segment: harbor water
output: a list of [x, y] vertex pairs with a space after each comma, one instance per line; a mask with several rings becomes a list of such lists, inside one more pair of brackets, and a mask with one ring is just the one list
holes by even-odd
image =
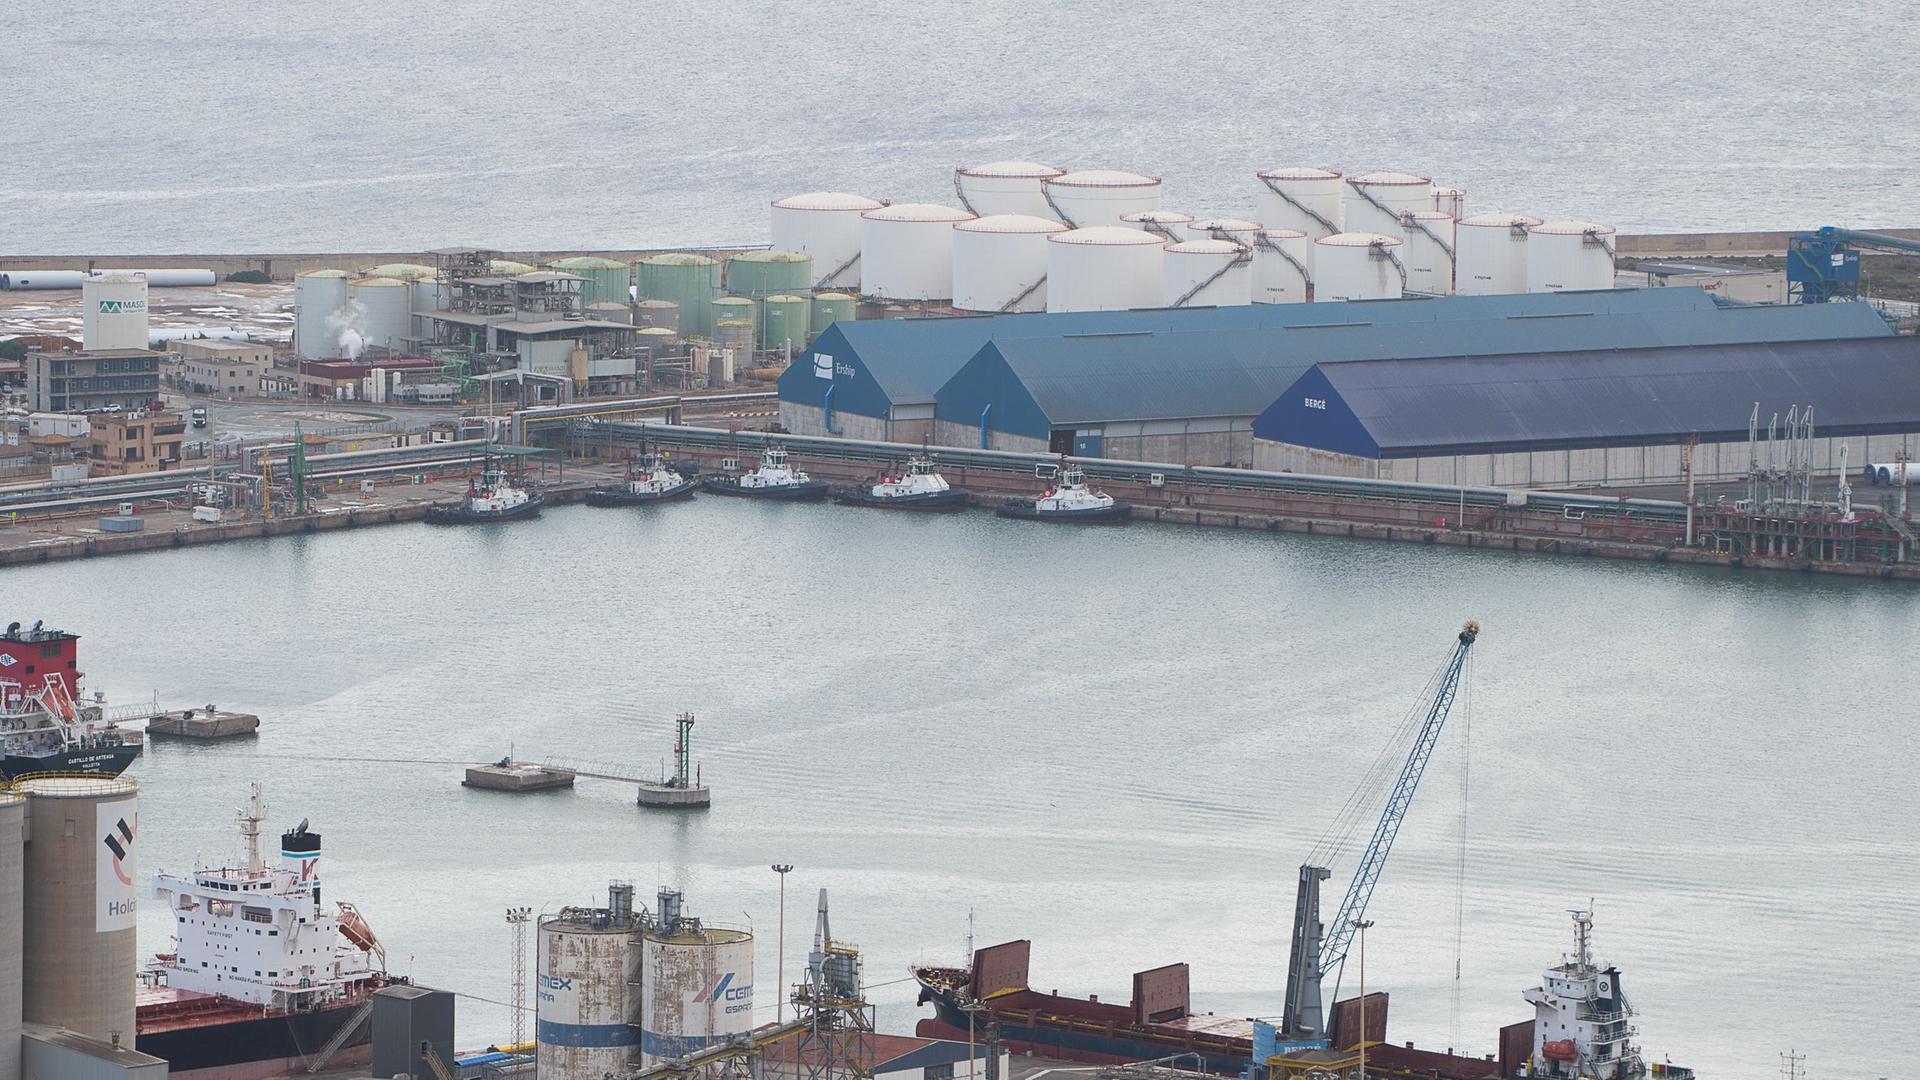
[[953, 202], [952, 168], [1011, 157], [1164, 175], [1169, 206], [1203, 216], [1248, 214], [1256, 169], [1287, 165], [1414, 169], [1468, 190], [1468, 206], [1617, 223], [1626, 232], [1912, 225], [1912, 148], [1920, 139], [1909, 68], [1920, 34], [1904, 5], [1840, 0], [1818, 9], [1717, 0], [1658, 7], [1496, 0], [1470, 5], [1310, 0], [1280, 8], [1250, 0], [1187, 6], [1132, 0], [1103, 4], [846, 5], [807, 0], [768, 4], [594, 0], [545, 21], [504, 0], [292, 5], [268, 18], [239, 0], [129, 6], [107, 19], [63, 0], [11, 0], [0, 13], [8, 41], [7, 119], [36, 147], [34, 168], [0, 176], [0, 236], [8, 254], [70, 254], [416, 250], [455, 243], [612, 248], [766, 242], [768, 200], [813, 189], [848, 189], [895, 201]]
[[[1390, 1038], [1490, 1054], [1497, 1027], [1532, 1015], [1519, 994], [1571, 945], [1566, 908], [1595, 906], [1600, 959], [1622, 966], [1650, 1055], [1736, 1077], [1766, 1074], [1791, 1045], [1821, 1077], [1880, 1077], [1906, 1066], [1897, 1032], [1920, 1029], [1901, 946], [1920, 926], [1916, 725], [1905, 684], [1920, 615], [1913, 590], [1879, 583], [1717, 572], [1157, 525], [1111, 531], [706, 499], [641, 512], [561, 507], [532, 522], [454, 530], [405, 525], [8, 570], [0, 580], [8, 619], [43, 619], [79, 634], [89, 690], [259, 713], [259, 737], [231, 743], [155, 743], [141, 762], [143, 872], [238, 854], [233, 809], [263, 780], [274, 831], [307, 817], [325, 837], [328, 894], [356, 902], [386, 942], [393, 970], [459, 992], [462, 1045], [507, 1039], [510, 948], [505, 908], [589, 903], [614, 879], [685, 887], [690, 914], [756, 929], [759, 1020], [774, 1017], [778, 862], [791, 862], [787, 980], [799, 977], [816, 888], [831, 889], [835, 930], [863, 947], [884, 1030], [909, 1030], [916, 1015], [908, 962], [961, 959], [971, 910], [979, 943], [1031, 937], [1034, 987], [1126, 1000], [1131, 971], [1188, 960], [1199, 1009], [1265, 1017], [1280, 1011], [1296, 866], [1405, 716], [1466, 617], [1483, 623], [1471, 674], [1371, 908], [1367, 984], [1392, 992]], [[696, 713], [695, 753], [716, 800], [699, 815], [640, 811], [627, 785], [585, 779], [571, 792], [516, 796], [461, 787], [463, 762], [554, 756], [664, 769], [679, 711]], [[1808, 997], [1847, 992], [1867, 1003], [1860, 1023], [1829, 1024]], [[150, 906], [139, 923], [144, 953], [168, 946], [168, 914]], [[1352, 868], [1352, 853], [1333, 867], [1336, 898]]]

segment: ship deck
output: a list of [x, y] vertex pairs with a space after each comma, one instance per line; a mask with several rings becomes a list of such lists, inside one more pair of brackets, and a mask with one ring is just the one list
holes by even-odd
[[[187, 1029], [284, 1014], [264, 1006], [215, 995], [162, 985], [142, 985], [136, 989], [136, 1030], [142, 1034]], [[356, 1004], [366, 995], [362, 992], [355, 992], [343, 1000], [330, 1001], [324, 1009]], [[366, 992], [377, 989], [377, 985], [366, 987]]]

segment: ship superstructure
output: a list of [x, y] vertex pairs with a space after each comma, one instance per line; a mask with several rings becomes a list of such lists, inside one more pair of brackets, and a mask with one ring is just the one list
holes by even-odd
[[83, 674], [77, 667], [77, 635], [47, 628], [39, 621], [26, 630], [13, 621], [0, 636], [0, 778], [13, 779], [39, 772], [120, 774], [141, 754], [141, 742], [104, 719], [101, 698], [83, 701], [79, 685]]
[[[1638, 1032], [1632, 1021], [1635, 1012], [1624, 992], [1618, 967], [1601, 967], [1593, 958], [1591, 937], [1593, 921], [1591, 910], [1572, 910], [1576, 949], [1544, 973], [1541, 984], [1524, 992], [1523, 997], [1535, 1007], [1532, 1053], [1523, 1075], [1564, 1080], [1634, 1080], [1649, 1074], [1640, 1049], [1633, 1041]], [[1664, 1065], [1660, 1071], [1669, 1078], [1691, 1076], [1689, 1070]]]

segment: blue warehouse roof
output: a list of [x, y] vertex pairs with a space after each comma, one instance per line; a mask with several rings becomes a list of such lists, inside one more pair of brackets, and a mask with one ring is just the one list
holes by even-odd
[[1763, 416], [1797, 405], [1815, 407], [1816, 434], [1841, 436], [1893, 433], [1920, 429], [1920, 338], [1885, 336], [1832, 341], [1718, 345], [1325, 364], [1305, 373], [1255, 425], [1255, 436], [1368, 458], [1677, 443], [1692, 435], [1713, 441], [1744, 438], [1752, 405], [1760, 402]]

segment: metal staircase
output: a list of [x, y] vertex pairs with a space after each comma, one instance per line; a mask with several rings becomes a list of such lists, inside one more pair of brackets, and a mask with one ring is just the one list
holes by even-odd
[[351, 1040], [355, 1034], [367, 1021], [375, 1005], [371, 995], [358, 1006], [347, 1020], [327, 1041], [307, 1065], [306, 1072], [312, 1074], [319, 1072], [335, 1054]]

